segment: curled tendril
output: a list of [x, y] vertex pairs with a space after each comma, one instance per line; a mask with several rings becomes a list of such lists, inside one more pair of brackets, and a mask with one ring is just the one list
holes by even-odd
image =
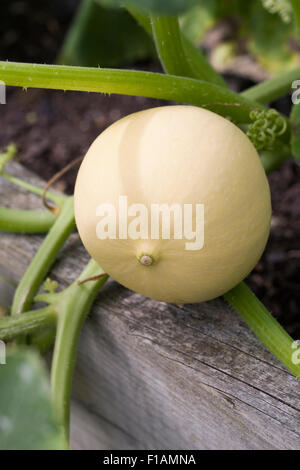
[[287, 124], [285, 119], [274, 109], [269, 110], [261, 110], [263, 111], [254, 110], [250, 112], [250, 118], [253, 122], [249, 126], [247, 131], [247, 135], [254, 145], [258, 151], [265, 150], [273, 150], [276, 138], [283, 134], [287, 128]]
[[271, 13], [278, 13], [284, 23], [288, 23], [291, 21], [292, 17], [292, 7], [289, 1], [290, 0], [262, 0], [262, 3], [265, 9], [266, 9]]

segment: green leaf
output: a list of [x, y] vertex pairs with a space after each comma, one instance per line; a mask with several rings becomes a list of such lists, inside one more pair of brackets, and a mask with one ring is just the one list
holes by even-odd
[[293, 156], [299, 161], [300, 161], [300, 105], [298, 104], [294, 104], [292, 110], [290, 120], [291, 118], [291, 130], [292, 128], [291, 137], [291, 147]]
[[280, 16], [283, 22], [287, 23], [291, 21], [292, 13], [292, 6], [289, 0], [262, 0], [263, 5], [270, 13], [274, 14], [278, 13]]
[[13, 349], [7, 353], [6, 364], [0, 364], [0, 450], [61, 450], [67, 448], [61, 431], [54, 418], [50, 397], [50, 389], [47, 374], [37, 354], [24, 348], [22, 349]]
[[124, 8], [119, 10], [103, 7], [102, 0], [83, 0], [73, 21], [65, 40], [60, 54], [58, 58], [58, 63], [66, 65], [116, 67], [126, 65], [155, 56], [155, 50], [151, 39]]
[[127, 5], [138, 9], [143, 12], [159, 14], [172, 15], [176, 15], [182, 13], [186, 11], [197, 4], [199, 0], [100, 0], [103, 5], [115, 7]]
[[295, 33], [295, 28], [294, 23], [283, 23], [279, 15], [271, 14], [259, 5], [254, 3], [251, 13], [248, 17], [247, 24], [248, 47], [252, 54], [264, 68], [273, 74], [277, 74], [281, 72], [283, 67], [287, 70], [296, 67], [299, 63], [299, 53], [291, 47], [293, 37]]
[[[295, 41], [296, 34], [295, 23], [289, 16], [290, 6], [288, 0], [267, 0], [263, 3], [271, 10], [280, 14], [271, 13], [263, 7], [262, 0], [253, 0], [249, 2], [242, 0], [227, 0], [223, 2], [216, 0], [198, 0], [197, 6], [184, 15], [181, 20], [183, 33], [199, 47], [206, 32], [220, 22], [232, 21], [235, 27], [230, 30], [235, 34], [226, 40], [226, 42], [234, 40], [235, 48], [233, 58], [246, 47], [255, 60], [267, 71], [275, 75], [280, 73], [282, 69], [289, 70], [299, 65], [300, 54]], [[214, 51], [212, 56], [214, 65], [216, 64], [215, 60], [222, 61], [224, 54], [223, 41], [217, 45], [218, 51]], [[224, 68], [225, 64], [221, 62], [220, 69]], [[291, 20], [285, 23], [282, 18], [286, 20]], [[225, 54], [225, 61], [228, 55]]]
[[181, 19], [181, 24], [182, 30], [186, 37], [196, 45], [200, 46], [206, 32], [212, 27], [213, 27], [216, 21], [217, 9], [217, 5], [216, 0], [199, 0], [199, 4], [187, 12]]

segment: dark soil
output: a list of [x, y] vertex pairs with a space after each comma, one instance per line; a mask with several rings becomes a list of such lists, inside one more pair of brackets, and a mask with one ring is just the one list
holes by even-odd
[[[7, 105], [1, 106], [0, 135], [0, 148], [14, 141], [19, 146], [19, 160], [46, 180], [73, 159], [84, 154], [95, 137], [110, 124], [121, 117], [135, 111], [166, 103], [148, 99], [120, 96], [107, 96], [85, 93], [31, 90], [26, 92], [15, 89], [8, 90]], [[280, 321], [296, 338], [300, 338], [300, 291], [299, 287], [300, 275], [300, 167], [290, 159], [280, 170], [272, 173], [269, 178], [272, 193], [273, 207], [273, 218], [270, 238], [264, 256], [248, 279], [249, 285], [263, 302]], [[0, 54], [3, 59], [42, 62], [53, 62], [55, 58], [69, 22], [74, 6], [79, 2], [70, 0], [66, 2], [59, 2], [62, 8], [57, 8], [58, 2], [47, 2], [48, 6], [38, 6], [41, 2], [3, 1], [7, 6], [6, 14], [1, 14], [0, 25], [6, 28], [0, 44]], [[76, 170], [64, 176], [59, 188], [72, 193]], [[232, 76], [229, 83], [236, 89], [242, 89], [246, 83]], [[277, 103], [281, 111], [289, 111], [290, 99], [284, 99]], [[24, 25], [24, 8], [28, 20]], [[36, 5], [31, 12], [29, 5]]]
[[0, 28], [1, 32], [0, 47], [0, 56], [2, 60], [43, 63], [53, 63], [60, 49], [76, 8], [79, 4], [81, 0], [53, 0], [49, 1], [31, 0], [1, 0]]
[[[7, 104], [1, 107], [0, 146], [2, 147], [10, 142], [15, 142], [19, 148], [18, 160], [47, 180], [68, 163], [76, 158], [84, 155], [92, 142], [107, 126], [124, 116], [133, 112], [166, 103], [139, 97], [134, 97], [111, 95], [110, 97], [98, 94], [92, 94], [77, 92], [47, 91], [30, 89], [26, 92], [10, 88], [7, 99]], [[67, 174], [60, 183], [59, 188], [69, 193], [73, 192], [74, 179], [77, 169]]]

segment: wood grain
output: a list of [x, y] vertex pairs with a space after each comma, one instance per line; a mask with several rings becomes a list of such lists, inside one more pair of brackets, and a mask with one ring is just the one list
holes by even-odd
[[[100, 293], [81, 334], [73, 392], [72, 419], [72, 448], [77, 449], [295, 449], [300, 449], [300, 423], [299, 384], [284, 367], [263, 348], [235, 312], [220, 299], [206, 303], [186, 305], [182, 308], [169, 304], [156, 302], [129, 291], [110, 279]], [[41, 242], [42, 237], [0, 233], [0, 274], [18, 282]], [[89, 258], [75, 233], [62, 250], [51, 272], [51, 277], [58, 280], [62, 289], [75, 279]], [[14, 187], [1, 179], [0, 184], [0, 205], [19, 208], [41, 207], [39, 198]], [[10, 164], [11, 171], [39, 184], [39, 180], [17, 164]]]

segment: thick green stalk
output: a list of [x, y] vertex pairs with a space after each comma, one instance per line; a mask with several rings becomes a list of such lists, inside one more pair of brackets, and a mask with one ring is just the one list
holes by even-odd
[[14, 86], [68, 90], [123, 94], [156, 98], [197, 105], [214, 111], [224, 116], [228, 116], [239, 122], [250, 122], [249, 112], [254, 109], [265, 109], [261, 105], [227, 89], [204, 81], [156, 73], [126, 70], [79, 67], [47, 65], [37, 65], [7, 62], [0, 62], [0, 77], [7, 85]]
[[54, 261], [58, 252], [67, 239], [70, 234], [73, 230], [75, 225], [74, 216], [73, 197], [68, 197], [61, 209], [60, 213], [57, 217], [49, 232], [29, 266], [25, 274], [19, 284], [14, 296], [11, 314], [16, 315], [21, 313], [31, 308], [32, 301], [43, 280]]
[[29, 233], [44, 233], [48, 232], [54, 223], [56, 218], [52, 213], [47, 210], [18, 210], [0, 207], [0, 230], [8, 232]]
[[151, 15], [152, 32], [158, 56], [165, 72], [172, 75], [195, 78], [197, 77], [187, 60], [182, 41], [182, 37], [177, 17]]
[[[59, 422], [63, 425], [67, 441], [69, 436], [70, 395], [71, 395], [72, 382], [76, 356], [77, 343], [82, 325], [100, 288], [107, 281], [107, 276], [105, 276], [96, 281], [91, 281], [79, 286], [76, 282], [60, 294], [61, 298], [56, 305], [60, 312], [58, 319], [58, 324], [51, 371], [51, 378], [52, 398]], [[91, 260], [78, 279], [82, 280], [95, 275], [104, 273], [94, 260]]]
[[252, 87], [241, 93], [241, 97], [242, 96], [246, 98], [260, 103], [265, 104], [269, 103], [292, 91], [292, 83], [296, 80], [300, 80], [300, 67], [295, 68], [295, 69], [285, 72], [274, 78], [265, 81], [259, 84]]
[[[227, 87], [226, 83], [223, 79], [213, 68], [209, 63], [201, 52], [183, 35], [181, 37], [183, 46], [185, 53], [186, 59], [190, 66], [193, 71], [194, 77], [198, 79], [202, 80], [221, 86]], [[151, 21], [149, 16], [139, 11], [132, 7], [127, 6], [127, 9], [130, 13], [149, 35], [152, 35], [152, 30]]]
[[47, 307], [37, 310], [27, 312], [22, 315], [14, 316], [9, 316], [0, 318], [0, 340], [6, 341], [10, 341], [20, 336], [34, 332], [35, 332], [43, 328], [55, 325], [57, 318], [55, 310], [53, 306], [47, 306]]
[[300, 380], [300, 365], [292, 363], [292, 356], [293, 350], [292, 345], [294, 341], [262, 304], [253, 293], [244, 283], [241, 283], [224, 295], [224, 299], [235, 309], [267, 349], [293, 374]]

